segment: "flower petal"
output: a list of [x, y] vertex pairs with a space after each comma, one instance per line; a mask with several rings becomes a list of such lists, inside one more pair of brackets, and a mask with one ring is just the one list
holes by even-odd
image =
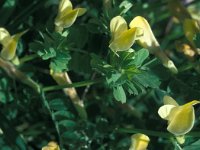
[[78, 16], [81, 16], [86, 13], [87, 9], [83, 8], [75, 8], [78, 9]]
[[132, 135], [131, 139], [132, 143], [130, 148], [128, 149], [131, 150], [146, 150], [149, 142], [150, 140], [148, 136], [144, 134], [138, 133], [133, 135]]
[[53, 142], [49, 142], [47, 146], [43, 147], [42, 150], [60, 150], [59, 145], [57, 143], [52, 141]]
[[177, 106], [171, 105], [165, 105], [161, 107], [160, 107], [158, 111], [159, 116], [163, 119], [168, 120], [168, 117], [172, 109], [176, 107]]
[[110, 44], [109, 46], [112, 50], [116, 52], [117, 51], [124, 51], [129, 49], [133, 44], [138, 37], [139, 36], [138, 33], [141, 33], [141, 29], [139, 28], [134, 28], [127, 30], [121, 34], [121, 35], [114, 39], [113, 40]]
[[58, 14], [62, 15], [61, 14], [65, 13], [66, 15], [66, 13], [71, 11], [72, 9], [72, 4], [70, 0], [61, 0], [59, 4], [58, 13]]
[[164, 105], [170, 104], [169, 105], [179, 106], [177, 102], [171, 97], [166, 95], [165, 97], [164, 95], [163, 102], [164, 100]]
[[155, 47], [159, 47], [159, 44], [154, 36], [154, 35], [151, 29], [149, 24], [148, 23], [146, 19], [140, 16], [135, 17], [132, 21], [131, 20], [129, 27], [130, 25], [130, 28], [140, 27], [141, 28], [144, 30], [144, 36], [143, 36], [138, 40], [141, 45], [145, 48], [147, 48], [153, 53], [155, 52], [153, 52], [155, 48]]
[[56, 19], [55, 21], [55, 25], [63, 28], [67, 28], [71, 26], [75, 21], [78, 15], [79, 10], [77, 9], [72, 10], [70, 13], [69, 13], [63, 17], [59, 19]]
[[4, 28], [0, 28], [0, 45], [1, 43], [4, 47], [6, 45], [11, 38], [11, 37], [8, 31]]
[[140, 37], [138, 40], [139, 44], [143, 47], [148, 49], [151, 53], [155, 54], [162, 62], [164, 66], [171, 70], [171, 72], [175, 73], [179, 72], [174, 64], [160, 48], [160, 46], [153, 33], [149, 24], [146, 19], [140, 16], [136, 16], [129, 24], [130, 28], [139, 27], [143, 29], [144, 31], [144, 36]]
[[175, 107], [174, 110], [173, 108], [169, 116], [169, 124], [167, 128], [167, 130], [177, 136], [186, 134], [187, 133], [191, 130], [194, 125], [195, 119], [194, 109], [192, 105], [184, 104], [186, 105]]
[[127, 24], [124, 18], [120, 16], [117, 16], [113, 18], [110, 23], [110, 28], [112, 39], [114, 39], [121, 35], [122, 33], [128, 30]]
[[17, 46], [19, 38], [29, 30], [25, 30], [25, 31], [18, 33], [14, 35], [8, 40], [7, 39], [7, 43], [3, 46], [2, 52], [1, 50], [1, 55], [4, 59], [9, 60], [11, 60], [15, 57], [16, 51]]

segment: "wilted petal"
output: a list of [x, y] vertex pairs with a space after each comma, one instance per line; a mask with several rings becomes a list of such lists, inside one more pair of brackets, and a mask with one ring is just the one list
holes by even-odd
[[130, 150], [146, 150], [149, 142], [150, 140], [148, 136], [144, 134], [139, 133], [137, 134], [132, 135], [131, 140], [132, 141], [131, 146], [129, 149]]
[[120, 16], [117, 16], [113, 18], [110, 23], [110, 28], [112, 39], [114, 39], [121, 35], [122, 33], [128, 30], [127, 24], [124, 18]]
[[168, 120], [168, 117], [172, 109], [176, 107], [177, 106], [171, 105], [165, 105], [161, 107], [160, 107], [158, 111], [159, 116], [163, 119]]
[[139, 34], [138, 36], [138, 34], [141, 33], [141, 29], [139, 28], [133, 28], [128, 30], [127, 30], [122, 33], [121, 35], [116, 38], [115, 37], [111, 43], [110, 43], [109, 47], [114, 51], [122, 51], [127, 50], [132, 46], [136, 39], [138, 39]]
[[194, 109], [192, 105], [187, 105], [186, 103], [186, 105], [175, 107], [177, 108], [173, 108], [169, 116], [169, 124], [167, 128], [167, 130], [177, 136], [186, 134], [187, 133], [191, 130], [194, 125], [195, 119]]

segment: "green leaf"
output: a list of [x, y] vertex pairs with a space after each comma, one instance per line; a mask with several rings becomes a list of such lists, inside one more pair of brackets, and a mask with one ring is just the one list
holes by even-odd
[[200, 140], [197, 140], [197, 141], [193, 143], [190, 145], [183, 147], [183, 150], [199, 150], [200, 148]]
[[133, 5], [131, 2], [125, 0], [125, 1], [122, 2], [119, 6], [119, 7], [121, 10], [121, 11], [120, 15], [122, 15], [126, 13], [126, 12], [130, 10]]
[[53, 99], [55, 100], [51, 100], [49, 103], [50, 108], [54, 110], [66, 110], [66, 108], [64, 102], [60, 99]]
[[116, 100], [121, 102], [124, 103], [126, 102], [126, 95], [124, 90], [122, 86], [116, 86], [118, 87], [114, 87], [113, 90], [113, 94]]
[[144, 72], [144, 71], [138, 74], [135, 74], [133, 78], [133, 80], [137, 81], [139, 83], [143, 86], [145, 87], [158, 88], [160, 84], [160, 82], [157, 76], [156, 76], [150, 72]]
[[74, 129], [72, 128], [76, 127], [76, 123], [74, 121], [70, 120], [61, 120], [63, 121], [59, 121], [58, 124], [60, 126], [62, 126], [68, 129]]
[[38, 51], [37, 54], [41, 57], [42, 57], [43, 60], [49, 60], [47, 59], [52, 58], [56, 56], [56, 52], [51, 46], [49, 49], [45, 49], [42, 51]]
[[29, 43], [30, 48], [40, 56], [43, 60], [47, 60], [50, 59], [50, 66], [49, 64], [50, 69], [54, 71], [55, 72], [62, 72], [68, 70], [68, 67], [69, 61], [71, 58], [71, 57], [68, 50], [67, 51], [66, 41], [68, 33], [67, 31], [66, 34], [62, 36], [61, 34], [53, 32], [54, 33], [51, 33], [47, 31], [47, 33], [44, 33], [40, 32], [40, 34], [43, 40], [41, 41], [36, 41], [30, 44]]
[[5, 140], [8, 145], [11, 146], [16, 149], [22, 150], [26, 150], [27, 148], [27, 146], [24, 140], [11, 124], [12, 122], [8, 120], [4, 114], [0, 112], [0, 128], [2, 129], [4, 137], [5, 137]]
[[149, 55], [149, 51], [146, 49], [142, 49], [140, 50], [135, 53], [135, 57], [134, 61], [133, 61], [136, 66], [138, 67], [142, 66], [143, 62], [147, 59]]
[[[63, 117], [63, 118], [74, 118], [74, 115], [68, 111], [65, 110], [60, 110], [55, 112], [54, 114], [57, 119]], [[55, 104], [54, 104], [55, 105]], [[58, 105], [59, 105], [59, 104]], [[55, 106], [54, 106], [55, 107]]]
[[68, 52], [69, 51], [59, 51], [58, 53], [57, 51], [56, 57], [52, 58], [50, 64], [50, 68], [55, 72], [62, 72], [68, 70], [68, 65], [69, 61], [71, 58], [71, 57]]
[[61, 135], [63, 139], [64, 138], [66, 140], [72, 141], [77, 140], [79, 140], [77, 139], [81, 136], [75, 131], [76, 132], [72, 131], [74, 132], [71, 131], [67, 131], [65, 132]]
[[108, 78], [109, 77], [106, 78], [107, 82], [111, 87], [117, 84], [114, 84], [120, 79], [121, 75], [120, 73], [115, 73], [117, 74], [110, 74], [112, 75]]
[[4, 14], [2, 15], [1, 16], [0, 22], [1, 26], [5, 24], [9, 19], [15, 9], [17, 1], [16, 3], [16, 0], [8, 0], [10, 1], [7, 0], [3, 5], [0, 10], [0, 14]]

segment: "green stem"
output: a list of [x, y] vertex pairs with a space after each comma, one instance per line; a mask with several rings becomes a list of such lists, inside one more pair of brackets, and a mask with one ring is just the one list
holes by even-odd
[[[117, 128], [116, 130], [117, 132], [128, 133], [132, 133], [130, 134], [135, 133], [142, 133], [148, 135], [160, 137], [167, 138], [173, 138], [174, 136], [173, 134], [165, 132], [160, 131], [156, 131], [141, 129], [133, 129], [121, 128]], [[195, 131], [191, 132], [185, 135], [185, 137], [200, 137], [200, 131]]]
[[169, 133], [165, 132], [155, 131], [150, 130], [138, 129], [131, 129], [123, 128], [119, 128], [115, 130], [118, 132], [127, 133], [142, 133], [148, 135], [160, 137], [166, 138], [170, 138], [174, 136], [173, 135]]
[[33, 59], [40, 57], [36, 54], [31, 54], [33, 55], [28, 55], [21, 58], [20, 60], [20, 64], [22, 64], [28, 61], [35, 60]]
[[45, 87], [43, 89], [44, 92], [55, 91], [56, 90], [60, 90], [66, 88], [70, 88], [75, 87], [73, 88], [87, 86], [99, 83], [105, 80], [101, 78], [100, 79], [92, 80], [78, 82], [70, 84], [62, 85], [57, 85]]
[[61, 138], [60, 133], [60, 129], [56, 120], [54, 113], [52, 111], [46, 98], [45, 95], [44, 91], [41, 90], [40, 96], [41, 96], [42, 101], [50, 115], [52, 119], [52, 121], [53, 121], [58, 135], [61, 147], [62, 147], [63, 144]]

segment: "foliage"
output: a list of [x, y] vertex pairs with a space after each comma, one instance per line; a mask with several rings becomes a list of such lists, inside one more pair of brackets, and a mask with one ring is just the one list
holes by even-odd
[[[18, 41], [15, 57], [11, 60], [7, 60], [0, 56], [0, 150], [38, 150], [45, 146], [51, 141], [57, 142], [62, 150], [82, 150], [87, 149], [102, 150], [111, 149], [120, 150], [129, 149], [131, 142], [131, 135], [135, 133], [144, 133], [150, 138], [148, 149], [152, 150], [163, 149], [172, 150], [177, 149], [190, 150], [200, 148], [200, 133], [199, 104], [190, 107], [195, 110], [196, 117], [193, 129], [185, 135], [185, 144], [177, 143], [176, 137], [167, 131], [167, 122], [159, 117], [158, 110], [163, 104], [163, 96], [168, 95], [174, 98], [181, 106], [193, 100], [199, 100], [200, 96], [200, 71], [199, 52], [200, 34], [198, 28], [191, 30], [193, 40], [189, 41], [184, 31], [183, 22], [180, 18], [185, 18], [184, 14], [176, 14], [170, 9], [169, 0], [160, 1], [128, 0], [95, 0], [73, 0], [73, 10], [77, 12], [86, 7], [87, 11], [80, 15], [76, 14], [71, 18], [75, 18], [67, 28], [63, 26], [63, 31], [55, 31], [55, 20], [58, 10], [59, 0], [1, 0], [0, 5], [0, 28], [4, 28], [12, 35], [28, 30]], [[142, 16], [148, 20], [150, 27], [160, 46], [159, 50], [173, 61], [179, 71], [176, 75], [163, 65], [163, 60], [159, 59], [159, 53], [154, 55], [147, 47], [141, 47], [137, 40], [129, 50], [113, 52], [109, 47], [111, 39], [110, 26], [111, 18], [121, 15], [128, 23], [137, 16]], [[71, 84], [67, 83], [57, 84], [53, 77], [54, 73], [62, 73], [67, 72], [72, 80]], [[183, 6], [189, 10], [191, 17], [199, 14], [200, 1], [192, 1]], [[80, 98], [82, 103], [73, 100], [64, 90], [70, 89], [74, 86], [76, 93], [75, 100]], [[86, 112], [87, 118], [81, 118], [81, 105]], [[39, 88], [38, 92], [34, 88], [35, 84]], [[182, 45], [188, 45], [178, 50]], [[0, 49], [4, 48], [2, 43]], [[0, 33], [0, 43], [2, 37]]]

